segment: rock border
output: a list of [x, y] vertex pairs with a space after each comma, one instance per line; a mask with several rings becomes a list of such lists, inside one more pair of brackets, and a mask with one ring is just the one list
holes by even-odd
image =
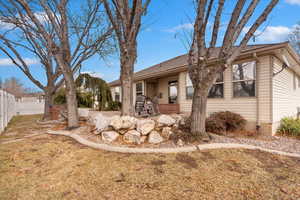
[[78, 142], [89, 147], [102, 150], [121, 153], [145, 153], [143, 154], [150, 153], [179, 153], [199, 151], [215, 149], [233, 149], [238, 148], [254, 150], [259, 150], [275, 154], [292, 157], [300, 158], [300, 154], [295, 153], [291, 153], [275, 150], [260, 147], [252, 145], [241, 144], [231, 143], [216, 143], [206, 144], [194, 145], [185, 147], [167, 148], [141, 148], [123, 147], [106, 144], [101, 144], [90, 141], [86, 139], [75, 133], [68, 131], [56, 131], [50, 130], [46, 132], [51, 135], [60, 135], [70, 137], [74, 139]]

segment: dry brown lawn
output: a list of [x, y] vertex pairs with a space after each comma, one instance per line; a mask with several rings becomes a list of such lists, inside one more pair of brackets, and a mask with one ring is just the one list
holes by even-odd
[[[8, 144], [0, 144], [0, 200], [7, 200], [22, 199], [26, 200], [61, 199], [87, 199], [91, 200], [102, 199], [129, 200], [154, 199], [176, 199], [180, 200], [201, 199], [263, 199], [300, 199], [300, 159], [285, 157], [257, 151], [243, 150], [217, 150], [179, 154], [123, 154], [100, 151], [85, 147], [66, 137], [54, 136], [44, 134]], [[13, 120], [4, 136], [0, 136], [0, 142], [18, 138], [22, 138], [26, 135], [38, 132], [43, 133], [47, 128], [34, 123], [41, 116], [28, 116], [26, 117], [18, 117]]]

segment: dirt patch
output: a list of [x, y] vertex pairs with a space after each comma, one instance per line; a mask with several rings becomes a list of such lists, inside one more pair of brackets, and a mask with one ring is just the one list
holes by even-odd
[[176, 159], [176, 161], [181, 163], [184, 164], [184, 167], [189, 169], [194, 168], [194, 169], [198, 168], [198, 165], [195, 159], [187, 154], [185, 153], [179, 153], [181, 154], [177, 154]]
[[166, 163], [166, 161], [160, 160], [155, 160], [151, 161], [151, 164], [157, 166], [165, 165]]
[[234, 172], [245, 175], [245, 174], [248, 175], [251, 173], [251, 170], [250, 170], [243, 168], [242, 164], [241, 164], [235, 160], [226, 160], [220, 164], [219, 167], [224, 169], [224, 168], [229, 171]]
[[280, 158], [279, 156], [260, 151], [261, 150], [245, 150], [243, 151], [252, 156], [260, 162], [262, 167], [267, 171], [267, 172], [272, 173], [278, 168], [285, 167], [289, 167], [289, 163], [288, 163], [281, 159]]
[[214, 156], [214, 154], [213, 156], [211, 152], [207, 151], [201, 151], [201, 159], [204, 161], [213, 160], [217, 158]]

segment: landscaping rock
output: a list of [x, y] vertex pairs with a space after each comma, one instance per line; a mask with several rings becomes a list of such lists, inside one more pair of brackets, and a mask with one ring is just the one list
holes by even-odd
[[99, 113], [96, 116], [95, 114], [91, 120], [93, 124], [94, 124], [97, 131], [97, 132], [101, 132], [107, 130], [108, 130], [110, 122], [110, 119], [109, 118], [104, 116], [103, 114]]
[[102, 139], [104, 142], [108, 142], [110, 143], [116, 140], [119, 136], [119, 134], [117, 132], [113, 131], [103, 131], [102, 134]]
[[175, 124], [180, 125], [184, 125], [185, 124], [185, 120], [184, 120], [183, 116], [182, 116], [178, 114], [174, 114], [173, 113], [172, 118], [175, 119]]
[[122, 129], [127, 129], [131, 130], [135, 128], [137, 120], [136, 118], [129, 116], [123, 116], [121, 117], [122, 123]]
[[119, 130], [122, 128], [123, 124], [122, 120], [120, 116], [113, 116], [110, 121], [110, 126], [112, 126], [114, 130], [118, 131]]
[[147, 136], [141, 136], [140, 141], [140, 143], [145, 143], [146, 139], [147, 141]]
[[184, 142], [180, 139], [177, 141], [177, 145], [180, 146], [184, 146]]
[[171, 134], [172, 136], [173, 132], [172, 133], [171, 127], [164, 127], [162, 130], [161, 135], [168, 140]]
[[137, 128], [136, 128], [138, 132], [139, 132], [143, 135], [146, 135], [150, 133], [155, 127], [155, 121], [150, 119], [145, 119], [143, 120], [138, 120], [137, 123]]
[[170, 116], [168, 115], [162, 115], [160, 116], [159, 117], [157, 121], [160, 125], [167, 126], [171, 126], [175, 124], [176, 122], [177, 121]]
[[157, 131], [153, 131], [149, 134], [148, 138], [148, 142], [152, 144], [157, 144], [163, 142], [163, 138]]
[[122, 135], [123, 135], [127, 132], [129, 131], [126, 129], [121, 129], [117, 131], [119, 132], [118, 133]]
[[128, 143], [140, 144], [141, 142], [141, 135], [138, 131], [134, 130], [129, 130], [131, 131], [126, 132], [123, 137], [123, 140]]

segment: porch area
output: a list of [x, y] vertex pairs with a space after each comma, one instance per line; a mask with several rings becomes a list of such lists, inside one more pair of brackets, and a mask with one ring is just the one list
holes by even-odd
[[165, 114], [169, 114], [180, 113], [179, 98], [179, 89], [178, 85], [179, 81], [178, 80], [179, 76], [178, 74], [174, 74], [167, 77], [162, 77], [153, 79], [146, 79], [142, 81], [136, 83], [136, 95], [142, 94], [157, 102], [158, 102], [159, 108], [160, 113]]

